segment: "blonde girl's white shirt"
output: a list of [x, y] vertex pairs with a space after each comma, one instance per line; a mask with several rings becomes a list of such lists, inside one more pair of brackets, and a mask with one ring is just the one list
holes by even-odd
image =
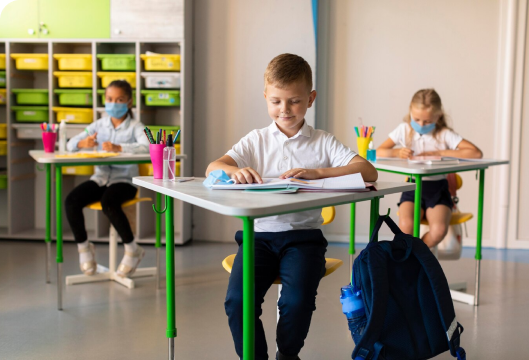
[[[276, 178], [288, 170], [296, 168], [306, 168], [311, 169], [346, 166], [356, 154], [350, 149], [337, 140], [333, 135], [322, 130], [314, 129], [305, 122], [297, 134], [289, 138], [279, 130], [274, 121], [269, 127], [254, 130], [244, 137], [225, 154], [234, 160], [239, 168], [250, 167], [257, 171], [263, 178]], [[256, 232], [279, 232], [292, 230], [317, 229], [322, 223], [321, 209], [306, 211], [255, 219], [254, 226]]]
[[[446, 128], [440, 131], [435, 138], [431, 133], [421, 135], [414, 131], [411, 141], [407, 141], [407, 134], [409, 134], [412, 128], [408, 123], [401, 123], [398, 127], [389, 134], [389, 138], [396, 144], [400, 146], [401, 142], [407, 145], [417, 155], [424, 152], [447, 150], [456, 150], [458, 146], [463, 139], [461, 136], [452, 130]], [[437, 176], [425, 177], [424, 180], [438, 180], [446, 178], [446, 175], [441, 175]]]

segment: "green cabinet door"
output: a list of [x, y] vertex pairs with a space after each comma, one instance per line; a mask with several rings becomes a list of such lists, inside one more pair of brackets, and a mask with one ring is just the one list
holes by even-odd
[[51, 39], [56, 38], [110, 38], [110, 0], [39, 0], [39, 4], [40, 38], [47, 38]]
[[39, 0], [16, 0], [6, 5], [4, 9], [1, 11], [0, 20], [0, 38], [38, 38], [38, 6]]

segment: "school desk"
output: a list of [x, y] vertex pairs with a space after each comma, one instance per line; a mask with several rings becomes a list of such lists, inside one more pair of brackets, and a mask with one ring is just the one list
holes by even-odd
[[[46, 249], [46, 274], [47, 282], [49, 282], [49, 276], [51, 256], [51, 182], [51, 165], [55, 166], [56, 204], [56, 250], [58, 310], [62, 310], [62, 272], [63, 252], [62, 245], [63, 241], [62, 236], [62, 166], [69, 166], [98, 165], [120, 165], [150, 163], [150, 154], [133, 154], [121, 153], [117, 156], [102, 158], [81, 158], [77, 157], [67, 158], [56, 157], [61, 153], [48, 153], [38, 150], [32, 150], [28, 153], [37, 163], [44, 164], [46, 169], [46, 231], [45, 235]], [[157, 214], [156, 223], [156, 247], [160, 249], [161, 243], [160, 230], [161, 216]], [[177, 155], [176, 159], [185, 159], [186, 155]], [[157, 204], [161, 203], [161, 195], [157, 195]], [[159, 271], [159, 262], [157, 266]]]
[[[243, 222], [243, 241], [245, 245], [243, 249], [243, 359], [254, 359], [254, 294], [253, 290], [254, 278], [254, 219], [270, 216], [363, 201], [371, 201], [370, 228], [372, 232], [378, 216], [379, 210], [379, 199], [386, 195], [416, 189], [414, 184], [402, 182], [381, 182], [375, 183], [377, 191], [351, 193], [327, 193], [263, 194], [249, 193], [239, 190], [212, 190], [205, 187], [202, 183], [205, 178], [197, 178], [192, 181], [180, 183], [170, 183], [144, 176], [132, 178], [134, 184], [165, 195], [165, 209], [159, 212], [165, 212], [166, 222], [166, 260], [167, 324], [166, 335], [168, 339], [169, 351], [169, 359], [174, 359], [174, 340], [176, 336], [175, 317], [174, 219], [174, 198], [223, 215], [240, 218]], [[219, 257], [219, 267], [221, 261]]]
[[[446, 165], [438, 164], [433, 165], [419, 164], [410, 164], [407, 160], [394, 158], [390, 160], [377, 160], [373, 165], [380, 171], [404, 175], [414, 178], [416, 186], [415, 191], [415, 199], [421, 199], [423, 177], [460, 172], [475, 171], [479, 171], [479, 191], [477, 221], [476, 251], [475, 256], [476, 263], [475, 274], [475, 291], [474, 295], [458, 291], [466, 288], [466, 283], [460, 284], [451, 287], [452, 299], [476, 306], [479, 304], [480, 272], [480, 263], [481, 259], [483, 211], [485, 170], [491, 166], [504, 165], [509, 163], [509, 161], [493, 160], [460, 161], [459, 164]], [[413, 234], [416, 238], [420, 236], [420, 225], [421, 201], [414, 201], [414, 227]]]

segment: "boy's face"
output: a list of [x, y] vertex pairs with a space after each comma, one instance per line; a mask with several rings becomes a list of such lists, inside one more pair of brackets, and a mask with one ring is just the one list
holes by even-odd
[[272, 84], [267, 84], [264, 94], [267, 104], [269, 116], [275, 121], [278, 126], [287, 136], [291, 136], [295, 135], [302, 125], [307, 109], [311, 107], [316, 97], [316, 91], [311, 91], [307, 90], [307, 84], [303, 81], [298, 81], [288, 85], [282, 89], [277, 87]]

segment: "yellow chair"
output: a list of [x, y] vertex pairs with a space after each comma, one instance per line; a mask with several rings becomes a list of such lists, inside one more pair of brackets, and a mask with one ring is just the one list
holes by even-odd
[[[325, 277], [331, 274], [336, 271], [339, 267], [343, 265], [343, 261], [338, 259], [326, 258], [326, 262], [325, 266], [326, 270], [324, 276]], [[334, 220], [335, 214], [335, 207], [331, 206], [322, 209], [322, 216], [324, 220], [323, 225], [329, 224]], [[236, 253], [228, 256], [222, 261], [222, 265], [227, 272], [231, 273]], [[278, 277], [273, 283], [278, 285], [278, 301], [281, 293], [281, 279]], [[277, 319], [279, 322], [279, 307], [277, 310]]]
[[[473, 214], [471, 213], [453, 212], [451, 217], [450, 224], [450, 225], [454, 225], [463, 224], [473, 218]], [[463, 183], [462, 178], [457, 174], [455, 174], [456, 182], [456, 190], [458, 190], [462, 187]], [[421, 225], [429, 225], [429, 224], [426, 218], [425, 218], [421, 220]], [[458, 201], [457, 197], [453, 199], [456, 204], [456, 206]], [[406, 177], [406, 181], [410, 180]], [[397, 215], [399, 216], [399, 214], [397, 211]]]
[[[117, 253], [117, 249], [118, 235], [111, 223], [109, 233], [109, 269], [99, 264], [98, 265], [97, 273], [90, 276], [84, 274], [68, 276], [66, 278], [66, 285], [71, 285], [99, 281], [115, 281], [130, 289], [135, 287], [135, 285], [133, 280], [129, 278], [123, 278], [116, 275]], [[132, 277], [158, 276], [157, 267], [153, 267], [149, 268], [137, 268]], [[122, 208], [129, 207], [141, 202], [152, 201], [152, 199], [148, 197], [138, 197], [139, 191], [135, 198], [125, 202], [122, 204]], [[85, 207], [89, 209], [98, 211], [102, 211], [102, 207], [101, 202], [95, 202]]]
[[[441, 248], [440, 250], [438, 246], [435, 246], [432, 251], [436, 257], [440, 260], [457, 260], [460, 256], [460, 252], [454, 251], [453, 250], [448, 252]], [[462, 225], [464, 224], [474, 217], [472, 213], [465, 213], [457, 211], [452, 213], [449, 226]], [[462, 178], [458, 174], [454, 174], [455, 176], [455, 184], [451, 185], [455, 187], [455, 190], [459, 190], [463, 184]], [[466, 289], [466, 283], [462, 283], [453, 285], [451, 285], [451, 289], [454, 290]], [[450, 229], [446, 237], [442, 240], [440, 244], [443, 244], [443, 241], [447, 241], [450, 236], [452, 231], [458, 232], [463, 231], [454, 229]], [[430, 226], [426, 218], [421, 220], [421, 225]], [[454, 196], [453, 199], [455, 205], [457, 206], [458, 200], [457, 196]], [[422, 237], [426, 230], [421, 228], [420, 236]], [[408, 181], [408, 178], [405, 179]]]

